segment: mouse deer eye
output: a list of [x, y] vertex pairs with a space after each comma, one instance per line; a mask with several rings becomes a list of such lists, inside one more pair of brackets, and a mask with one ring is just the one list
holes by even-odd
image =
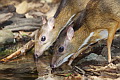
[[63, 52], [64, 51], [64, 47], [62, 46], [60, 47], [59, 48], [59, 52]]
[[46, 39], [46, 37], [44, 36], [42, 36], [41, 41], [45, 41]]

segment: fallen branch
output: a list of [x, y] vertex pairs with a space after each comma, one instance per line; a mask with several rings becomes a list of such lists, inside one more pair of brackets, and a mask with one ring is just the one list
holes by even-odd
[[11, 23], [10, 25], [6, 25], [5, 24], [4, 29], [7, 29], [13, 31], [18, 31], [25, 30], [26, 31], [39, 29], [41, 25], [42, 26], [43, 25], [41, 16], [40, 18], [28, 18], [30, 19], [22, 18], [13, 18], [8, 21], [8, 22], [12, 22]]
[[0, 23], [2, 23], [6, 21], [14, 15], [11, 13], [3, 13], [1, 14], [0, 15]]
[[23, 26], [25, 27], [18, 27], [10, 29], [6, 29], [4, 30], [9, 30], [14, 32], [15, 31], [30, 31], [39, 29], [40, 27], [27, 26]]
[[0, 61], [1, 62], [5, 62], [3, 63], [10, 61], [10, 60], [22, 55], [23, 55], [34, 46], [35, 43], [34, 40], [32, 40], [27, 43], [22, 47], [18, 50], [5, 58], [1, 60]]

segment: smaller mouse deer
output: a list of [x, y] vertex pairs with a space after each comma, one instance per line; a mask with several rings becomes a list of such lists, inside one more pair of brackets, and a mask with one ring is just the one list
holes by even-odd
[[84, 18], [82, 22], [80, 20], [81, 26], [76, 30], [75, 28], [77, 25], [75, 27], [69, 26], [69, 28], [65, 31], [67, 32], [61, 33], [61, 34], [58, 38], [54, 46], [54, 53], [51, 65], [53, 69], [54, 68], [58, 67], [62, 64], [67, 61], [72, 55], [72, 57], [69, 64], [72, 62], [71, 60], [76, 58], [78, 55], [88, 48], [91, 44], [95, 43], [100, 40], [103, 39], [107, 39], [108, 57], [108, 62], [111, 62], [111, 47], [112, 41], [114, 37], [115, 33], [119, 28], [120, 30], [120, 0], [90, 0], [88, 4], [87, 5], [85, 15], [83, 18]]

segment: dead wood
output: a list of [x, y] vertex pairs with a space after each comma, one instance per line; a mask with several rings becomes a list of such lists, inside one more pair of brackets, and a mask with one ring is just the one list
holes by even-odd
[[42, 21], [41, 17], [39, 18], [13, 18], [8, 21], [8, 23], [12, 23], [9, 25], [4, 26], [4, 29], [8, 29], [12, 31], [16, 31], [25, 30], [29, 31], [30, 30], [35, 30], [40, 28], [41, 25], [42, 27]]
[[10, 61], [10, 60], [22, 55], [25, 55], [26, 52], [31, 49], [34, 45], [34, 40], [32, 40], [27, 43], [22, 47], [18, 50], [5, 58], [1, 60], [0, 61], [1, 62], [6, 62]]
[[38, 29], [39, 29], [39, 27], [27, 26], [23, 26], [25, 27], [20, 27], [16, 28], [18, 27], [11, 29], [8, 30], [12, 31], [32, 31]]
[[11, 13], [4, 13], [0, 14], [0, 23], [3, 23], [4, 22], [13, 16], [13, 14]]

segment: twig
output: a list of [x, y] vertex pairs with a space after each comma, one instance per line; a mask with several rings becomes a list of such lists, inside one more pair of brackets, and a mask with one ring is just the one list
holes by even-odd
[[23, 55], [34, 46], [35, 42], [36, 41], [32, 40], [27, 43], [22, 47], [18, 50], [5, 58], [1, 60], [0, 61], [0, 62], [4, 62], [4, 63], [9, 61], [10, 60], [15, 58], [21, 55]]

